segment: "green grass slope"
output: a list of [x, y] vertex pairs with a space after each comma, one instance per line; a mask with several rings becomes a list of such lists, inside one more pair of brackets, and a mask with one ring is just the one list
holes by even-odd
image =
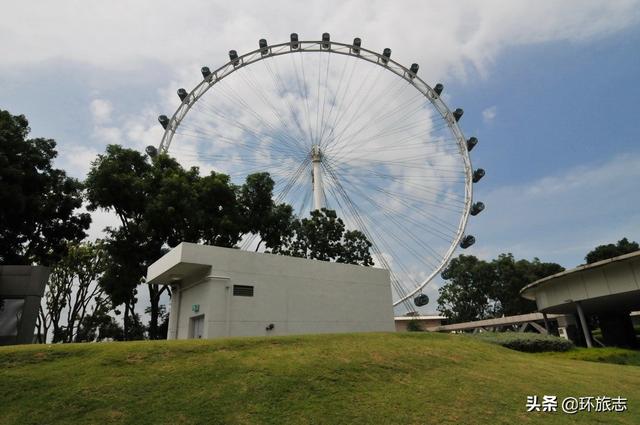
[[[397, 333], [231, 339], [212, 341], [170, 341], [38, 346], [0, 347], [0, 424], [130, 423], [135, 424], [242, 424], [247, 423], [358, 424], [478, 424], [577, 423], [640, 424], [640, 367], [599, 363], [516, 352], [466, 336], [423, 333]], [[620, 413], [527, 413], [525, 407], [526, 395], [557, 395], [558, 396], [621, 396], [629, 398], [628, 411]]]

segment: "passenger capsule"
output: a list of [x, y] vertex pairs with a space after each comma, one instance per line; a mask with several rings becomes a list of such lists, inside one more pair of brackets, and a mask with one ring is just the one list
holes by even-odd
[[473, 216], [475, 216], [477, 215], [485, 209], [485, 207], [484, 203], [480, 202], [475, 202], [477, 203], [473, 204], [470, 210], [470, 214]]
[[439, 96], [440, 96], [442, 92], [444, 87], [443, 86], [441, 83], [437, 83], [433, 89], [435, 93]]
[[414, 76], [416, 75], [419, 69], [419, 65], [417, 63], [413, 63], [410, 68], [410, 71], [413, 75]]
[[389, 48], [385, 48], [383, 51], [383, 55], [382, 53], [383, 58], [381, 59], [383, 63], [387, 64], [389, 59], [391, 55], [391, 49]]
[[291, 33], [290, 38], [291, 44], [291, 48], [294, 49], [294, 50], [299, 48], [299, 45], [298, 41], [299, 41], [297, 33]]
[[229, 57], [232, 62], [233, 65], [236, 66], [239, 64], [239, 61], [237, 52], [234, 50], [230, 50], [229, 53]]
[[165, 115], [160, 115], [158, 118], [158, 120], [164, 129], [166, 129], [169, 123], [169, 120], [167, 116]]
[[481, 168], [479, 168], [475, 170], [473, 174], [473, 183], [476, 183], [480, 181], [485, 175], [485, 170]]
[[464, 113], [463, 109], [459, 108], [458, 108], [453, 112], [453, 116], [456, 122], [458, 122], [461, 117], [462, 117]]
[[260, 39], [259, 42], [259, 47], [262, 55], [266, 55], [268, 52], [267, 42], [266, 39]]
[[423, 294], [420, 294], [414, 298], [414, 304], [419, 307], [427, 305], [429, 303], [429, 299], [427, 295]]
[[354, 53], [359, 54], [360, 52], [361, 43], [361, 39], [359, 38], [354, 38], [353, 42], [353, 46], [354, 46], [352, 49]]
[[472, 151], [473, 148], [477, 145], [478, 141], [479, 140], [475, 137], [470, 137], [466, 142], [468, 152]]
[[212, 74], [209, 68], [209, 67], [205, 67], [207, 66], [201, 68], [201, 72], [203, 76], [203, 78], [207, 78]]
[[464, 237], [460, 244], [460, 247], [464, 249], [466, 249], [473, 245], [476, 241], [473, 235], [468, 235]]
[[178, 89], [177, 93], [181, 101], [185, 101], [184, 100], [188, 95], [187, 91], [183, 88], [179, 88], [181, 89]]
[[322, 48], [327, 49], [329, 49], [330, 45], [330, 34], [328, 33], [323, 33], [322, 36]]
[[151, 145], [150, 145], [146, 147], [145, 151], [149, 157], [156, 157], [158, 152], [156, 147]]

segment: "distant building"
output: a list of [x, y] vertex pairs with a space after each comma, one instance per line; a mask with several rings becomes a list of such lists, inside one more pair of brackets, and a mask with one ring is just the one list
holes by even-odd
[[39, 266], [26, 266], [9, 265], [0, 267], [0, 345], [27, 344], [34, 342], [34, 332], [41, 301], [50, 272], [50, 268]]
[[383, 269], [335, 263], [188, 243], [181, 243], [148, 268], [147, 282], [153, 284], [170, 284], [172, 292], [168, 339], [207, 338], [221, 337], [381, 331], [394, 331], [394, 324], [389, 272]]

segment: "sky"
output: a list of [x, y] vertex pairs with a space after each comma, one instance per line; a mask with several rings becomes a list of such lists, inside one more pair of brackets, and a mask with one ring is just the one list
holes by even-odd
[[[59, 143], [57, 165], [75, 177], [84, 178], [92, 160], [111, 142], [138, 149], [158, 144], [163, 133], [156, 119], [161, 112], [170, 116], [177, 106], [176, 88], [192, 87], [201, 80], [200, 66], [207, 65], [214, 68], [225, 62], [230, 48], [242, 53], [256, 48], [259, 37], [273, 42], [286, 41], [291, 32], [299, 33], [301, 39], [318, 39], [323, 32], [331, 33], [332, 40], [350, 41], [358, 35], [366, 47], [376, 51], [391, 47], [394, 59], [403, 64], [420, 63], [420, 76], [430, 83], [443, 82], [448, 106], [464, 108], [461, 126], [466, 136], [476, 136], [480, 142], [471, 155], [473, 166], [486, 169], [486, 177], [474, 187], [474, 200], [484, 201], [487, 210], [470, 220], [466, 228], [478, 241], [465, 252], [489, 260], [506, 251], [520, 258], [557, 262], [568, 268], [582, 264], [585, 254], [597, 245], [614, 242], [624, 237], [640, 241], [640, 154], [637, 106], [640, 102], [640, 1], [407, 1], [403, 2], [379, 1], [270, 2], [248, 1], [188, 1], [57, 1], [10, 2], [4, 5], [0, 29], [0, 108], [28, 116], [33, 137], [51, 137]], [[90, 236], [94, 237], [114, 219], [108, 214], [96, 213]], [[439, 281], [425, 293], [435, 300]]]

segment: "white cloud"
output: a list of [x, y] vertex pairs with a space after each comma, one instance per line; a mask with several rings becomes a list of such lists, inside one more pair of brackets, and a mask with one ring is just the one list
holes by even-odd
[[[628, 154], [614, 157], [599, 164], [591, 164], [575, 167], [565, 172], [520, 185], [501, 187], [481, 197], [488, 207], [481, 215], [471, 218], [470, 232], [477, 236], [478, 242], [467, 252], [489, 260], [502, 252], [510, 252], [519, 257], [528, 258], [539, 257], [544, 260], [558, 262], [567, 267], [572, 267], [582, 262], [585, 254], [597, 245], [614, 242], [625, 236], [638, 241], [640, 224], [640, 199], [637, 195], [637, 183], [640, 179], [640, 154]], [[490, 246], [482, 242], [491, 240]]]
[[464, 63], [484, 71], [500, 50], [509, 46], [557, 40], [579, 41], [617, 31], [638, 21], [640, 9], [636, 0], [609, 1], [530, 1], [510, 2], [501, 0], [441, 2], [407, 1], [400, 8], [395, 2], [362, 0], [295, 3], [282, 0], [269, 2], [243, 1], [229, 2], [196, 0], [182, 1], [157, 0], [133, 2], [64, 1], [14, 2], [3, 7], [3, 12], [13, 19], [4, 19], [0, 25], [0, 37], [11, 42], [0, 45], [3, 66], [40, 63], [48, 59], [60, 58], [92, 64], [105, 68], [128, 69], [143, 61], [158, 61], [179, 68], [209, 60], [219, 64], [231, 48], [242, 51], [257, 47], [257, 38], [264, 37], [273, 42], [285, 40], [290, 32], [298, 31], [303, 39], [318, 39], [322, 32], [331, 32], [334, 39], [350, 41], [354, 36], [362, 36], [364, 45], [379, 51], [391, 46], [394, 56], [404, 62], [420, 60], [427, 75], [442, 78], [445, 72], [453, 70], [460, 75], [465, 74]]
[[113, 109], [112, 103], [107, 100], [101, 99], [95, 99], [91, 101], [90, 106], [92, 117], [95, 123], [99, 123], [100, 124], [110, 122]]
[[491, 107], [484, 109], [482, 112], [483, 121], [488, 124], [489, 123], [493, 122], [496, 116], [497, 112], [497, 107], [495, 106], [491, 106]]

